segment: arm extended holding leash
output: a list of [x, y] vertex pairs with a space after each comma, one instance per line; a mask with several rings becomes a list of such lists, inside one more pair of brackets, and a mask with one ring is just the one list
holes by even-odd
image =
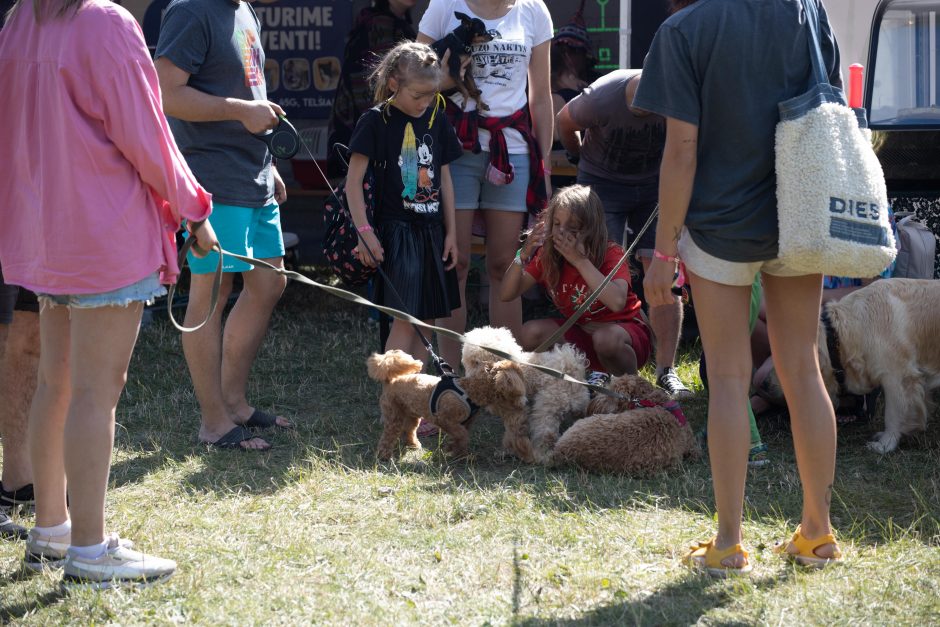
[[161, 88], [164, 111], [169, 116], [192, 122], [200, 122], [234, 120], [240, 122], [251, 134], [258, 134], [272, 129], [277, 126], [284, 111], [277, 104], [264, 100], [253, 101], [215, 96], [198, 90], [188, 85], [190, 74], [176, 66], [166, 57], [158, 57], [155, 62]]

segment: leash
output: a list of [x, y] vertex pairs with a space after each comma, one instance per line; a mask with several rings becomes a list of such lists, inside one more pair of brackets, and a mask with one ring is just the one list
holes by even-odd
[[[598, 393], [622, 400], [628, 400], [623, 395], [603, 387], [578, 380], [558, 370], [542, 365], [518, 360], [508, 353], [496, 348], [468, 342], [463, 335], [452, 330], [426, 323], [403, 311], [375, 303], [359, 295], [344, 289], [318, 282], [296, 272], [275, 266], [265, 261], [228, 252], [218, 246], [213, 249], [220, 253], [220, 260], [217, 268], [216, 283], [221, 284], [222, 255], [245, 262], [254, 267], [272, 271], [294, 281], [315, 287], [347, 301], [376, 309], [392, 317], [446, 337], [462, 344], [468, 344], [485, 350], [499, 357], [537, 370], [554, 378], [586, 387]], [[172, 285], [168, 297], [168, 311], [170, 319], [176, 328], [184, 332], [191, 332], [202, 327], [213, 314], [218, 302], [218, 291], [214, 283], [212, 302], [210, 312], [205, 321], [194, 327], [184, 327], [177, 322], [172, 313], [172, 297], [174, 290]], [[181, 261], [185, 262], [186, 254], [196, 238], [190, 236], [180, 251]]]
[[631, 245], [627, 248], [619, 261], [599, 285], [588, 297], [556, 331], [533, 351], [540, 352], [547, 350], [560, 340], [564, 335], [592, 305], [606, 286], [610, 283], [617, 272], [628, 260], [630, 255], [642, 236], [658, 215], [659, 209], [658, 203], [644, 225], [635, 236]]

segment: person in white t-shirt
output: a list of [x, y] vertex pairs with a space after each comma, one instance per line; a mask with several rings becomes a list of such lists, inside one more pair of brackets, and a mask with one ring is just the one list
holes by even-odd
[[[463, 103], [460, 93], [451, 94], [448, 111], [464, 147], [464, 155], [451, 165], [456, 203], [459, 259], [457, 267], [463, 306], [438, 324], [462, 333], [466, 325], [465, 291], [475, 210], [481, 210], [486, 226], [486, 268], [490, 284], [489, 313], [490, 325], [508, 327], [519, 338], [522, 322], [521, 301], [517, 298], [505, 304], [499, 297], [503, 275], [514, 257], [520, 232], [526, 223], [527, 213], [538, 213], [546, 204], [550, 194], [549, 171], [544, 168], [541, 156], [549, 154], [553, 133], [553, 121], [550, 79], [550, 50], [553, 28], [550, 13], [542, 0], [432, 0], [419, 25], [418, 42], [429, 43], [439, 40], [460, 24], [455, 12], [482, 19], [492, 40], [474, 45], [469, 67], [487, 110], [478, 112], [473, 101]], [[440, 338], [442, 355], [450, 363], [459, 363], [459, 343]]]

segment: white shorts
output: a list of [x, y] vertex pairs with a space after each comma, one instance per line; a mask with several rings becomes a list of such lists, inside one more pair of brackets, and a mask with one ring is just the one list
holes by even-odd
[[687, 229], [683, 227], [678, 246], [679, 256], [688, 270], [698, 276], [716, 283], [735, 286], [751, 286], [758, 271], [774, 276], [786, 277], [801, 276], [807, 274], [788, 267], [778, 259], [749, 262], [736, 262], [724, 260], [713, 256], [702, 250], [693, 240]]

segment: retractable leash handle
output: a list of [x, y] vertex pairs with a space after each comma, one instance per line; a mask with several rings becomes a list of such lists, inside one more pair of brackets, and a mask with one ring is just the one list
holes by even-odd
[[289, 122], [285, 116], [279, 115], [279, 123], [272, 129], [264, 133], [252, 135], [257, 139], [267, 144], [270, 152], [277, 159], [287, 160], [295, 156], [300, 149], [301, 144], [299, 134], [294, 126]]

